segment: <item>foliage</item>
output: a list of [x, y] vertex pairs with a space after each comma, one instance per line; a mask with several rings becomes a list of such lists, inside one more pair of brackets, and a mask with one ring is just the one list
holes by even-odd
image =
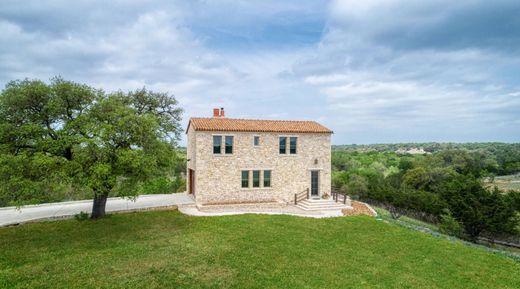
[[[346, 145], [333, 146], [333, 150], [360, 153], [386, 153], [417, 148], [421, 148], [428, 153], [437, 153], [448, 150], [466, 151], [470, 153], [476, 153], [481, 155], [486, 161], [486, 168], [487, 172], [497, 175], [506, 175], [520, 173], [520, 143], [512, 143], [514, 144], [493, 142], [487, 143], [433, 143], [396, 143], [392, 144]], [[405, 153], [402, 157], [408, 157]]]
[[517, 288], [520, 281], [520, 263], [508, 257], [466, 245], [461, 242], [447, 240], [363, 216], [357, 217], [316, 219], [288, 216], [250, 215], [212, 217], [190, 217], [175, 211], [157, 211], [134, 214], [118, 214], [93, 222], [79, 222], [71, 220], [38, 223], [9, 228], [0, 228], [0, 288], [43, 288], [433, 288], [472, 288]]
[[[418, 216], [421, 220], [437, 222], [447, 222], [453, 220], [462, 226], [465, 237], [474, 240], [481, 235], [492, 237], [517, 234], [520, 226], [518, 200], [519, 193], [515, 192], [504, 193], [496, 189], [489, 189], [483, 186], [483, 180], [499, 172], [509, 171], [503, 167], [520, 160], [520, 154], [512, 153], [512, 157], [505, 157], [503, 152], [520, 151], [520, 145], [492, 144], [484, 145], [469, 144], [467, 149], [456, 149], [450, 146], [434, 149], [432, 154], [411, 155], [379, 150], [383, 145], [356, 146], [336, 148], [332, 154], [333, 174], [333, 187], [350, 195], [382, 206], [387, 209], [393, 218], [398, 219], [404, 214]], [[402, 148], [397, 145], [389, 145], [387, 147]], [[465, 147], [459, 144], [455, 147]], [[445, 211], [451, 212], [448, 216]]]
[[74, 218], [78, 221], [83, 221], [89, 219], [89, 214], [86, 212], [81, 211], [81, 212], [75, 215], [74, 214]]
[[461, 224], [453, 217], [451, 213], [448, 209], [444, 209], [442, 214], [440, 216], [440, 220], [439, 225], [438, 227], [440, 232], [449, 235], [459, 237], [463, 237], [463, 228]]
[[79, 191], [82, 196], [88, 194], [94, 197], [93, 217], [103, 216], [105, 200], [109, 195], [132, 196], [145, 192], [179, 187], [178, 176], [173, 172], [177, 162], [175, 147], [181, 131], [180, 122], [182, 110], [178, 108], [176, 99], [164, 93], [156, 93], [143, 89], [127, 93], [119, 92], [108, 94], [90, 87], [54, 77], [49, 84], [36, 80], [13, 81], [7, 84], [0, 96], [0, 176], [6, 185], [0, 190], [0, 205], [32, 203], [57, 199], [68, 191]]

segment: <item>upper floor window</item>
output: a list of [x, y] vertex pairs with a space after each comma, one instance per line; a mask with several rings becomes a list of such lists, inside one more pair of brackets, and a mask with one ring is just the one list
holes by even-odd
[[290, 137], [290, 154], [296, 154], [297, 150], [297, 137]]
[[260, 136], [254, 136], [254, 146], [259, 146], [260, 142]]
[[286, 149], [287, 137], [280, 137], [279, 140], [279, 153], [282, 154], [286, 154]]
[[216, 154], [221, 154], [222, 142], [222, 136], [213, 136], [213, 153]]
[[233, 136], [228, 136], [214, 135], [213, 138], [213, 154], [221, 154], [223, 153], [228, 154], [232, 154], [233, 152]]
[[233, 152], [233, 136], [225, 136], [225, 153], [228, 154], [232, 154]]

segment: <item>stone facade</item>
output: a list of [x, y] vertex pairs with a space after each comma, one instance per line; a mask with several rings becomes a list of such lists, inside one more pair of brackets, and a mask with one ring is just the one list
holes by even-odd
[[[189, 126], [187, 133], [187, 168], [193, 171], [193, 178], [188, 177], [188, 188], [192, 188], [195, 197], [196, 203], [200, 205], [211, 204], [267, 202], [293, 203], [295, 193], [299, 193], [311, 187], [311, 171], [318, 171], [319, 178], [318, 195], [330, 194], [331, 188], [331, 133], [298, 133], [258, 132], [260, 133], [241, 132], [199, 131]], [[213, 139], [214, 135], [222, 136], [222, 142], [224, 146], [224, 136], [233, 136], [233, 154], [213, 154]], [[279, 140], [280, 136], [297, 137], [297, 154], [289, 154], [289, 140], [287, 144], [287, 155], [279, 154]], [[260, 188], [252, 188], [252, 170], [260, 170]], [[271, 170], [271, 186], [267, 188], [263, 187], [263, 170]], [[242, 176], [241, 171], [249, 170], [249, 188], [242, 188], [241, 184]], [[254, 136], [260, 136], [260, 142], [258, 146], [254, 146]]]

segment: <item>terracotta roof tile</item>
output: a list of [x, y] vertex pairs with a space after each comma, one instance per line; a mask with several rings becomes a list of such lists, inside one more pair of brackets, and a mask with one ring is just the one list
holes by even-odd
[[221, 117], [215, 117], [213, 118], [191, 118], [188, 126], [188, 130], [191, 124], [196, 131], [224, 131], [247, 132], [268, 132], [291, 133], [332, 133], [331, 130], [314, 121], [303, 121], [281, 120], [263, 120], [241, 119], [237, 119]]

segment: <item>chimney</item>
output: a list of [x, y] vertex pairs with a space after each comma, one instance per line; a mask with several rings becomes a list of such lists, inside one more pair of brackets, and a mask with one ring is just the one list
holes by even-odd
[[220, 109], [220, 117], [225, 117], [225, 114], [224, 109], [222, 106]]
[[219, 108], [214, 108], [213, 111], [213, 117], [220, 117], [220, 112]]

